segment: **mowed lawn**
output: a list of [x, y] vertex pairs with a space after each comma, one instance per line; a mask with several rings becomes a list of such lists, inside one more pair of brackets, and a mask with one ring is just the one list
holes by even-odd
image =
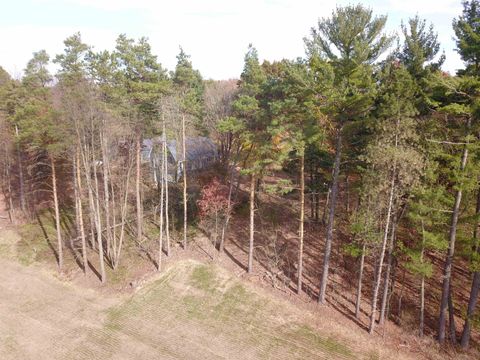
[[119, 298], [103, 295], [93, 290], [80, 289], [69, 283], [64, 283], [35, 266], [26, 267], [11, 260], [0, 259], [0, 359], [292, 359], [357, 358], [349, 347], [329, 336], [321, 336], [309, 326], [302, 322], [303, 315], [289, 304], [271, 299], [267, 295], [258, 293], [216, 266], [190, 261], [179, 262], [132, 295]]

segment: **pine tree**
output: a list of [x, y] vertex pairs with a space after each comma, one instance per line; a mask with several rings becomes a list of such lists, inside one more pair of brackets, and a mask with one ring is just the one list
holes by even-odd
[[480, 0], [462, 1], [463, 8], [462, 15], [453, 20], [453, 29], [455, 33], [457, 49], [463, 61], [465, 62], [466, 68], [460, 71], [459, 74], [480, 75], [480, 25], [477, 23], [480, 16]]
[[[373, 250], [378, 259], [374, 283], [370, 316], [370, 334], [374, 331], [376, 317], [378, 297], [383, 274], [384, 274], [384, 287], [380, 318], [380, 324], [384, 322], [387, 297], [389, 288], [392, 255], [395, 237], [395, 230], [400, 212], [405, 205], [405, 199], [413, 187], [417, 185], [424, 166], [423, 158], [418, 149], [418, 136], [415, 131], [415, 124], [412, 118], [417, 113], [414, 104], [414, 91], [413, 80], [407, 70], [389, 58], [381, 69], [379, 76], [380, 84], [375, 114], [377, 120], [374, 126], [374, 136], [371, 142], [367, 147], [364, 159], [367, 166], [367, 171], [363, 177], [364, 184], [363, 189], [367, 194], [368, 199], [375, 199], [375, 206], [370, 201], [365, 202], [368, 207], [376, 206], [375, 213], [379, 216], [376, 220], [381, 236]], [[387, 262], [385, 272], [383, 272], [384, 261], [387, 256]]]
[[152, 50], [147, 38], [140, 38], [137, 42], [122, 35], [117, 38], [116, 47], [113, 56], [115, 66], [113, 78], [114, 82], [115, 96], [123, 111], [125, 117], [129, 119], [135, 132], [136, 166], [135, 178], [136, 188], [137, 232], [137, 241], [143, 241], [143, 202], [141, 196], [141, 149], [143, 136], [152, 126], [154, 120], [158, 115], [158, 102], [162, 94], [166, 91], [168, 84], [166, 73], [157, 61], [157, 57], [153, 55]]
[[188, 55], [180, 47], [180, 52], [177, 56], [177, 63], [175, 71], [172, 75], [172, 79], [174, 88], [178, 93], [181, 111], [181, 124], [182, 160], [183, 198], [183, 248], [187, 249], [187, 224], [188, 208], [187, 185], [187, 172], [188, 166], [186, 154], [187, 152], [186, 143], [187, 123], [187, 116], [190, 120], [197, 128], [201, 127], [203, 112], [203, 102], [204, 84], [200, 72], [194, 69]]
[[386, 16], [374, 17], [371, 10], [359, 5], [354, 6], [338, 7], [332, 14], [330, 18], [324, 18], [319, 21], [318, 27], [312, 29], [311, 38], [305, 40], [310, 58], [326, 59], [333, 68], [334, 77], [332, 91], [328, 97], [327, 111], [330, 115], [334, 124], [335, 157], [331, 190], [329, 214], [326, 235], [322, 277], [320, 284], [319, 303], [325, 303], [333, 233], [335, 212], [338, 193], [338, 188], [342, 148], [344, 144], [343, 135], [344, 127], [351, 122], [362, 118], [370, 109], [373, 99], [374, 84], [372, 80], [372, 71], [371, 66], [390, 45], [391, 39], [382, 33], [386, 22]]
[[255, 219], [255, 199], [256, 185], [257, 181], [261, 176], [265, 166], [265, 161], [269, 155], [268, 148], [270, 137], [266, 130], [267, 126], [259, 103], [259, 99], [263, 85], [266, 80], [266, 76], [259, 62], [257, 51], [251, 44], [245, 56], [244, 67], [239, 84], [239, 93], [238, 97], [233, 104], [233, 109], [237, 118], [241, 120], [244, 125], [245, 130], [242, 136], [242, 141], [246, 154], [246, 167], [243, 172], [250, 176], [249, 200], [250, 208], [249, 245], [247, 272], [251, 273], [253, 269], [254, 245]]
[[49, 87], [52, 77], [48, 71], [49, 55], [43, 50], [33, 54], [33, 58], [28, 62], [22, 83], [26, 96], [23, 103], [17, 109], [15, 115], [16, 122], [21, 130], [19, 140], [33, 156], [38, 158], [45, 157], [48, 161], [50, 168], [50, 175], [55, 217], [55, 225], [58, 245], [57, 250], [59, 271], [63, 271], [63, 243], [60, 214], [60, 204], [58, 193], [57, 161], [61, 158], [69, 142], [68, 134], [52, 104], [51, 91]]
[[303, 274], [304, 224], [305, 214], [305, 166], [306, 148], [313, 144], [318, 145], [322, 138], [323, 133], [320, 126], [324, 117], [320, 111], [320, 103], [315, 95], [315, 83], [313, 75], [303, 61], [292, 62], [288, 61], [281, 62], [272, 64], [267, 72], [267, 81], [263, 91], [262, 102], [266, 108], [268, 117], [270, 117], [269, 132], [277, 145], [276, 157], [271, 160], [281, 164], [292, 153], [298, 163], [300, 184], [299, 245], [298, 256], [297, 293], [301, 293]]

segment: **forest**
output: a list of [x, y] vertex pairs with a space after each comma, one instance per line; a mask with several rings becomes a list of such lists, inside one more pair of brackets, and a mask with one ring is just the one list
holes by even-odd
[[[480, 0], [467, 0], [452, 22], [457, 50], [465, 66], [454, 75], [441, 70], [445, 58], [434, 27], [418, 15], [403, 22], [396, 35], [385, 32], [387, 18], [360, 4], [336, 8], [328, 17], [320, 18], [303, 40], [306, 52], [295, 59], [263, 62], [253, 44], [248, 47], [239, 80], [207, 80], [194, 68], [192, 58], [180, 47], [175, 69], [169, 72], [158, 61], [147, 38], [133, 39], [122, 33], [110, 50], [95, 51], [76, 33], [64, 40], [64, 51], [51, 57], [45, 50], [34, 52], [21, 77], [16, 79], [0, 67], [0, 183], [10, 222], [19, 229], [52, 221], [48, 255], [62, 273], [70, 262], [103, 285], [129, 260], [125, 254], [133, 249], [162, 272], [174, 247], [185, 251], [194, 246], [198, 233], [208, 237], [219, 256], [232, 256], [232, 248], [240, 246], [244, 251], [239, 266], [249, 275], [264, 268], [272, 285], [328, 307], [339, 296], [338, 280], [350, 291], [352, 317], [363, 320], [366, 331], [375, 335], [389, 320], [414, 332], [418, 337], [431, 336], [443, 347], [464, 348], [480, 346], [480, 311], [477, 306], [480, 284]], [[190, 157], [195, 139], [210, 139], [216, 146], [214, 160]], [[155, 162], [143, 156], [147, 139], [154, 144]], [[412, 319], [407, 325], [406, 313], [411, 313]]]

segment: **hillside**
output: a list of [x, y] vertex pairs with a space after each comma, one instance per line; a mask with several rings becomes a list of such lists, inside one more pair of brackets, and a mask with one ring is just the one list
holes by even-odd
[[355, 347], [355, 342], [338, 334], [339, 329], [317, 331], [311, 327], [311, 314], [304, 314], [285, 303], [272, 300], [263, 294], [233, 279], [229, 274], [214, 267], [191, 261], [180, 262], [148, 283], [145, 287], [133, 295], [119, 298], [108, 297], [62, 282], [36, 267], [24, 267], [2, 258], [0, 262], [3, 270], [0, 274], [1, 325], [0, 330], [0, 358], [5, 359], [130, 359], [134, 358], [197, 359], [275, 359], [364, 358], [383, 353], [377, 346], [369, 346], [360, 350]]

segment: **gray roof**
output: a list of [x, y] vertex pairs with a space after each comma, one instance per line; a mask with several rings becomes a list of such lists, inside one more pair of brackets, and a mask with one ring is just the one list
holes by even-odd
[[[215, 158], [217, 155], [217, 148], [214, 142], [210, 139], [206, 137], [186, 137], [186, 158], [187, 162], [193, 162], [197, 160], [202, 160]], [[157, 136], [156, 138], [143, 140], [142, 157], [145, 161], [149, 161], [152, 157], [152, 153], [155, 147], [161, 150], [162, 138]], [[175, 162], [182, 160], [182, 155], [177, 156], [177, 144], [176, 140], [167, 140], [167, 147]]]

